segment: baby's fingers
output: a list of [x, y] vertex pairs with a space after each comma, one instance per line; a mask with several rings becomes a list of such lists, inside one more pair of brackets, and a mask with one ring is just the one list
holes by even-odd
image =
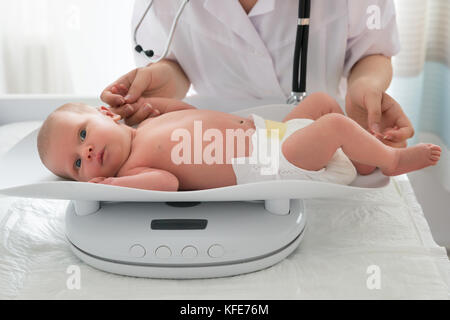
[[105, 184], [109, 185], [112, 184], [113, 181], [113, 177], [108, 177], [110, 178], [105, 178], [101, 183], [101, 184]]
[[155, 108], [149, 104], [147, 104], [148, 107], [152, 109], [152, 111], [149, 115], [149, 117], [155, 117], [160, 115], [160, 111], [156, 108]]
[[94, 178], [88, 181], [90, 183], [100, 183], [105, 180], [105, 177], [97, 177], [95, 178]]
[[123, 119], [126, 119], [130, 117], [136, 112], [135, 107], [129, 104], [126, 104], [115, 108], [111, 108], [111, 111], [116, 114], [120, 115]]
[[147, 103], [139, 108], [139, 110], [137, 111], [130, 117], [125, 120], [127, 125], [135, 125], [143, 121], [149, 117], [159, 115], [159, 111], [158, 109], [158, 114], [154, 114], [156, 109], [154, 109], [151, 105]]

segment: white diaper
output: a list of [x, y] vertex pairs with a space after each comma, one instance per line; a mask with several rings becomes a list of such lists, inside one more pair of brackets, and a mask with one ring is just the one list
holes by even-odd
[[290, 179], [309, 180], [329, 182], [346, 185], [351, 183], [357, 177], [357, 172], [353, 164], [340, 147], [335, 153], [327, 166], [317, 171], [312, 171], [299, 168], [288, 161], [284, 156], [281, 150], [282, 143], [294, 132], [310, 124], [315, 121], [308, 119], [293, 119], [284, 123], [269, 120], [265, 120], [259, 116], [252, 114], [256, 130], [252, 137], [253, 150], [250, 157], [234, 158], [232, 162], [233, 169], [236, 176], [236, 183], [239, 184], [271, 180], [286, 180]]

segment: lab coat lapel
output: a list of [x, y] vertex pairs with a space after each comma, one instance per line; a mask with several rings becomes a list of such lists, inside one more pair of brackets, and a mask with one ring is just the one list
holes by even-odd
[[222, 23], [225, 27], [230, 29], [244, 40], [256, 50], [265, 51], [266, 49], [264, 44], [249, 18], [241, 6], [238, 0], [205, 0], [204, 7], [207, 11]]
[[274, 10], [276, 0], [258, 0], [252, 9], [249, 13], [249, 17], [265, 14], [273, 10]]

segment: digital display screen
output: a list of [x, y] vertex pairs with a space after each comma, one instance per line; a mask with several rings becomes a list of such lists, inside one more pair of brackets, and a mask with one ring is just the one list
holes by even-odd
[[151, 221], [151, 229], [156, 230], [201, 230], [206, 228], [207, 224], [207, 219], [156, 219]]

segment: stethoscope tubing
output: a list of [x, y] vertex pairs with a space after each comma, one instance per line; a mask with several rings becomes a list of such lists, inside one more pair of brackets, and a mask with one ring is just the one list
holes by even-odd
[[306, 92], [306, 84], [307, 62], [308, 45], [309, 35], [309, 28], [310, 6], [310, 0], [303, 0], [299, 2], [298, 17], [298, 21], [296, 33], [296, 37], [293, 64], [292, 91], [295, 93], [302, 93]]
[[[307, 62], [308, 45], [310, 8], [311, 0], [299, 0], [298, 15], [293, 65], [292, 86], [292, 91], [288, 103], [300, 102], [306, 95], [306, 84]], [[166, 57], [168, 53], [173, 37], [178, 21], [186, 5], [189, 0], [184, 0], [182, 4], [179, 7], [171, 27], [170, 33], [163, 52], [157, 59], [151, 59], [153, 52], [152, 50], [145, 50], [137, 43], [137, 33], [142, 23], [153, 3], [153, 0], [151, 0], [144, 13], [135, 28], [133, 38], [135, 45], [135, 50], [139, 53], [144, 53], [150, 61], [150, 63], [157, 63]]]
[[[172, 23], [168, 38], [166, 42], [164, 50], [162, 54], [156, 59], [151, 59], [153, 51], [149, 57], [147, 54], [147, 49], [145, 52], [142, 48], [137, 42], [137, 33], [139, 28], [147, 14], [153, 3], [153, 0], [151, 0], [145, 11], [134, 30], [134, 34], [135, 50], [140, 53], [144, 52], [147, 56], [151, 63], [156, 63], [160, 61], [165, 58], [168, 54], [169, 49], [180, 17], [185, 7], [189, 0], [183, 0], [183, 3], [179, 7], [173, 22]], [[153, 50], [148, 50], [151, 51]]]

